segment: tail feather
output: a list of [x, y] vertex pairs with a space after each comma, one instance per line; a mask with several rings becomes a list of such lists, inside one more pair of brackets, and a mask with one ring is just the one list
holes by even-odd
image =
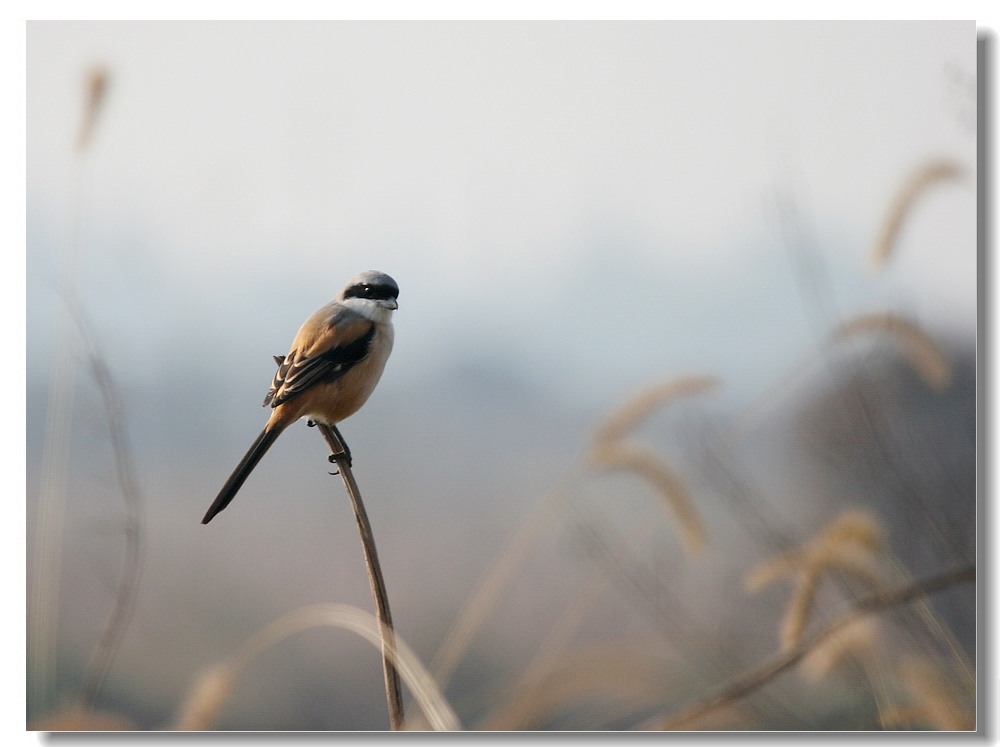
[[202, 520], [202, 524], [207, 524], [230, 503], [251, 472], [283, 430], [281, 426], [267, 426], [255, 441], [227, 481]]

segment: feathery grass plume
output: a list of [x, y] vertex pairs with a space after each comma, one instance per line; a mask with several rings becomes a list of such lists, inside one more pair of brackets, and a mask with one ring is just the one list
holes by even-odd
[[886, 582], [885, 575], [882, 570], [877, 551], [860, 548], [846, 544], [838, 546], [831, 545], [818, 551], [814, 557], [813, 564], [822, 571], [833, 573], [856, 579], [871, 589], [876, 590], [884, 586]]
[[977, 728], [975, 714], [962, 706], [954, 689], [929, 660], [911, 657], [905, 660], [901, 667], [902, 680], [906, 688], [916, 699], [910, 706], [888, 710], [882, 719], [886, 727], [923, 724], [942, 731], [973, 731]]
[[96, 65], [88, 71], [86, 78], [86, 99], [76, 141], [76, 149], [80, 152], [84, 151], [89, 144], [106, 95], [109, 82], [109, 73], [106, 67], [102, 65]]
[[781, 648], [788, 652], [800, 643], [814, 605], [819, 584], [825, 575], [835, 572], [857, 578], [875, 590], [883, 587], [884, 581], [876, 556], [884, 544], [884, 536], [876, 518], [865, 512], [848, 508], [818, 534], [801, 547], [765, 560], [746, 575], [744, 584], [748, 591], [757, 591], [782, 576], [795, 575], [795, 587], [780, 628]]
[[846, 509], [839, 514], [817, 538], [819, 547], [838, 547], [844, 544], [849, 544], [871, 552], [880, 551], [885, 545], [885, 536], [877, 519], [868, 512], [856, 509]]
[[803, 553], [799, 550], [790, 550], [776, 555], [763, 561], [745, 575], [743, 584], [745, 591], [752, 594], [770, 585], [779, 578], [790, 574], [797, 570], [803, 564]]
[[607, 416], [598, 427], [593, 438], [595, 449], [599, 451], [599, 446], [620, 439], [625, 433], [651, 414], [657, 407], [674, 398], [707, 392], [717, 386], [718, 382], [716, 378], [708, 376], [690, 376], [677, 378], [661, 383], [641, 392], [630, 399]]
[[[300, 608], [267, 625], [252, 636], [227, 660], [204, 671], [190, 691], [175, 721], [175, 729], [208, 729], [216, 721], [230, 694], [236, 675], [268, 648], [299, 632], [316, 627], [329, 626], [350, 630], [364, 638], [379, 650], [383, 649], [384, 638], [379, 620], [368, 612], [349, 605], [337, 604], [318, 604]], [[401, 677], [409, 687], [432, 729], [439, 730], [459, 730], [461, 724], [433, 679], [407, 644], [396, 635], [388, 654]]]
[[860, 334], [875, 333], [887, 333], [899, 339], [904, 345], [904, 350], [911, 364], [927, 385], [936, 390], [946, 389], [951, 384], [951, 369], [941, 350], [928, 335], [914, 322], [891, 312], [884, 312], [857, 316], [844, 322], [835, 333], [836, 340], [845, 340]]
[[858, 618], [839, 628], [822, 641], [804, 657], [801, 663], [801, 673], [808, 682], [816, 683], [823, 679], [842, 661], [848, 657], [862, 657], [871, 653], [877, 644], [880, 632], [877, 623], [869, 618]]
[[814, 605], [821, 577], [819, 569], [813, 564], [809, 564], [797, 574], [795, 585], [780, 627], [780, 633], [781, 651], [788, 652], [800, 643]]
[[627, 442], [606, 443], [595, 449], [591, 456], [592, 465], [600, 468], [632, 471], [649, 480], [663, 497], [672, 512], [688, 555], [693, 557], [703, 551], [706, 544], [706, 536], [699, 517], [693, 506], [685, 485], [670, 467], [647, 450], [635, 444]]
[[910, 213], [919, 196], [931, 186], [942, 181], [961, 179], [964, 175], [962, 167], [953, 161], [945, 160], [935, 160], [924, 165], [907, 179], [893, 201], [870, 253], [870, 263], [874, 271], [882, 270], [891, 254], [896, 243], [902, 226]]
[[521, 686], [477, 727], [486, 730], [526, 730], [540, 727], [548, 720], [558, 715], [559, 709], [599, 696], [614, 697], [627, 701], [630, 706], [645, 707], [650, 704], [663, 701], [667, 687], [663, 663], [655, 661], [648, 651], [637, 649], [634, 645], [601, 644], [572, 652], [559, 664], [544, 674]]
[[782, 622], [780, 636], [782, 650], [788, 652], [800, 643], [811, 613], [814, 607], [819, 585], [826, 574], [837, 573], [857, 578], [874, 590], [882, 588], [883, 580], [872, 551], [847, 544], [847, 539], [842, 537], [838, 540], [826, 539], [806, 553], [804, 564], [798, 575], [793, 593]]

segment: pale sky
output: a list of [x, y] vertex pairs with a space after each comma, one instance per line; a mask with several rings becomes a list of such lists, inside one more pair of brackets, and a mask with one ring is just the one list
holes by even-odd
[[[793, 195], [833, 273], [845, 271], [844, 313], [859, 303], [903, 303], [931, 323], [970, 330], [975, 314], [975, 45], [972, 22], [899, 23], [467, 23], [44, 23], [29, 23], [27, 76], [29, 309], [33, 282], [53, 268], [70, 210], [73, 167], [72, 144], [80, 116], [84, 71], [98, 62], [110, 70], [111, 87], [85, 166], [85, 208], [79, 246], [96, 305], [120, 303], [133, 323], [167, 336], [184, 317], [210, 315], [238, 324], [267, 294], [299, 302], [279, 324], [284, 331], [328, 298], [357, 270], [375, 267], [395, 275], [401, 286], [401, 349], [411, 344], [416, 369], [462, 335], [494, 357], [562, 360], [586, 374], [604, 335], [617, 336], [625, 313], [632, 338], [610, 343], [615, 364], [645, 378], [662, 369], [724, 365], [727, 355], [708, 355], [700, 319], [713, 318], [736, 336], [718, 345], [759, 344], [773, 316], [801, 314], [801, 308], [766, 308], [770, 298], [799, 298], [773, 206], [775, 191]], [[888, 273], [877, 279], [866, 270], [868, 248], [896, 190], [915, 167], [944, 156], [968, 170], [968, 179], [929, 190], [904, 232]], [[677, 355], [620, 360], [659, 330]], [[158, 312], [146, 323], [125, 285], [144, 300], [161, 293], [171, 319]], [[761, 329], [738, 331], [740, 321], [757, 312]], [[47, 228], [32, 245], [32, 220]]]

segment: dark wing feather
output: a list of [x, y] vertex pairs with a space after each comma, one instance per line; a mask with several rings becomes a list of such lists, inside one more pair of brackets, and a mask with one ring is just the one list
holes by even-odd
[[281, 360], [270, 389], [264, 401], [264, 406], [276, 407], [315, 385], [334, 381], [344, 375], [354, 366], [367, 357], [370, 345], [375, 333], [375, 326], [372, 322], [364, 334], [349, 343], [334, 347], [321, 354], [309, 357], [296, 350]]

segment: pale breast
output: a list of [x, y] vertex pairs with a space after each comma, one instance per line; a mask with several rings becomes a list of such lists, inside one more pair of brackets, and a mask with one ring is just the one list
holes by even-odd
[[391, 325], [380, 325], [379, 333], [375, 336], [369, 354], [342, 377], [328, 384], [319, 384], [315, 388], [317, 396], [310, 397], [307, 409], [301, 413], [300, 417], [308, 417], [319, 422], [336, 424], [357, 412], [369, 398], [381, 377], [393, 345], [393, 330]]

